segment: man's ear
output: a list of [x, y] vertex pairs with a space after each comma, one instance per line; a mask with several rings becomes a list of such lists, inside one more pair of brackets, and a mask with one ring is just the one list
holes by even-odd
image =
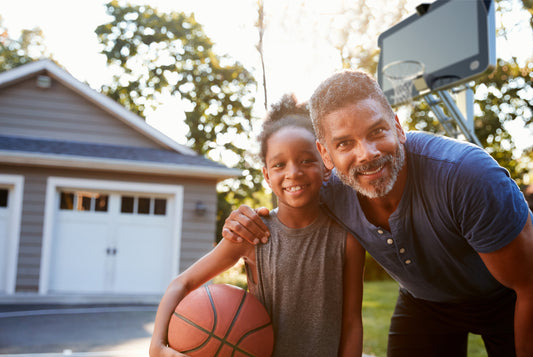
[[270, 187], [271, 187], [270, 182], [269, 174], [267, 168], [264, 166], [262, 169], [263, 175], [265, 180], [269, 186]]
[[332, 174], [332, 170], [331, 170], [326, 167], [324, 167], [324, 171], [323, 180], [325, 182], [329, 181], [330, 177], [331, 179]]
[[323, 145], [317, 140], [316, 142], [317, 148], [321, 156], [325, 166], [327, 170], [332, 170], [334, 167], [333, 161], [332, 161], [330, 156], [325, 146]]
[[397, 133], [398, 138], [403, 145], [406, 141], [406, 135], [397, 115], [395, 115], [395, 126]]

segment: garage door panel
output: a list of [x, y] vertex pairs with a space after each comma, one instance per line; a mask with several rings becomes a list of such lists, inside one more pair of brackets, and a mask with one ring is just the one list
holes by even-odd
[[105, 280], [105, 271], [106, 267], [105, 263], [107, 243], [107, 225], [102, 223], [101, 220], [88, 219], [89, 222], [77, 219], [70, 221], [63, 220], [59, 225], [54, 246], [54, 255], [52, 259], [51, 272], [51, 282], [50, 289], [54, 291], [69, 292], [100, 292], [104, 290]]
[[8, 243], [7, 239], [9, 234], [9, 212], [7, 207], [0, 207], [0, 292], [4, 290], [6, 278], [7, 266], [8, 259], [7, 258], [6, 253], [8, 250]]
[[171, 234], [170, 230], [164, 225], [154, 226], [153, 223], [147, 224], [138, 223], [133, 225], [121, 226], [117, 235], [117, 249], [115, 269], [115, 287], [117, 291], [132, 293], [136, 293], [142, 291], [152, 293], [162, 293], [172, 278], [170, 269], [172, 256], [171, 244], [170, 240]]

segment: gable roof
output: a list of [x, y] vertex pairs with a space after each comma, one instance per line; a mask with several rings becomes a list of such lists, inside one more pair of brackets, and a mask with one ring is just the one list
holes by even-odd
[[50, 166], [68, 168], [85, 168], [89, 169], [149, 173], [171, 174], [183, 176], [217, 178], [215, 179], [234, 177], [240, 174], [239, 170], [229, 168], [200, 156], [183, 155], [171, 150], [121, 146], [42, 139], [26, 138], [0, 135], [0, 162], [6, 163], [42, 166]]
[[241, 171], [237, 169], [232, 169], [208, 159], [189, 148], [176, 142], [148, 124], [141, 118], [110, 98], [94, 90], [76, 79], [50, 60], [40, 60], [0, 73], [0, 89], [12, 85], [31, 77], [44, 73], [55, 79], [74, 92], [80, 95], [115, 118], [162, 146], [164, 149], [156, 149], [89, 143], [9, 136], [0, 136], [0, 163], [23, 164], [41, 166], [69, 167], [132, 172], [145, 172], [224, 179], [241, 175]]
[[26, 64], [15, 68], [11, 70], [0, 73], [0, 88], [8, 86], [24, 80], [35, 75], [45, 72], [53, 78], [91, 102], [111, 115], [137, 131], [163, 146], [185, 155], [198, 155], [196, 152], [189, 148], [176, 142], [148, 124], [140, 117], [105, 95], [94, 90], [87, 85], [79, 81], [60, 67], [50, 60], [45, 59]]

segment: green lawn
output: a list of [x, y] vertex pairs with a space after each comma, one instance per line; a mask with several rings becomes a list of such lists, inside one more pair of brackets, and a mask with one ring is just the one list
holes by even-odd
[[[377, 281], [375, 282], [365, 282], [364, 288], [363, 307], [364, 343], [364, 353], [380, 357], [386, 357], [387, 336], [390, 320], [395, 304], [398, 292], [398, 286], [396, 282], [392, 281]], [[486, 357], [487, 355], [482, 340], [480, 336], [471, 334], [469, 338], [468, 357]]]

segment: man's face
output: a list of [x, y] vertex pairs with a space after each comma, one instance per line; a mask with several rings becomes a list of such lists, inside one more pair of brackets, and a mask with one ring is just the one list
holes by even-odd
[[370, 198], [376, 198], [385, 196], [391, 191], [405, 162], [405, 155], [403, 145], [405, 141], [405, 135], [398, 120], [390, 117], [390, 112], [386, 111], [378, 101], [369, 98], [348, 105], [326, 115], [323, 119], [324, 142], [317, 144], [325, 164], [329, 169], [336, 168], [340, 179], [359, 193]]

